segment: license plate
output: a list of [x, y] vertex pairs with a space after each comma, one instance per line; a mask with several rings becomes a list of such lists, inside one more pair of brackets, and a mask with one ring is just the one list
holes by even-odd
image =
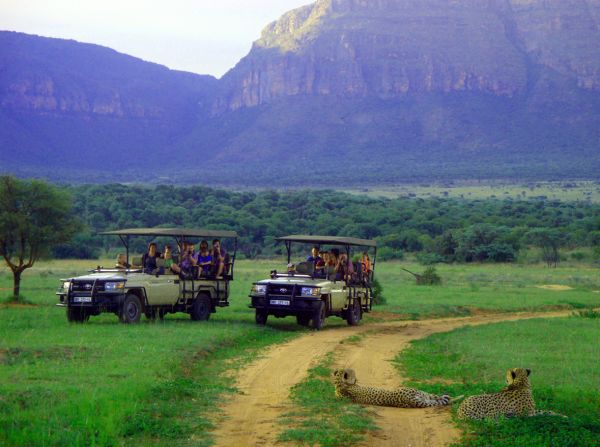
[[273, 305], [283, 305], [288, 306], [290, 305], [290, 301], [286, 300], [270, 300], [270, 304]]
[[88, 303], [92, 301], [92, 298], [90, 297], [73, 297], [73, 302], [86, 303]]

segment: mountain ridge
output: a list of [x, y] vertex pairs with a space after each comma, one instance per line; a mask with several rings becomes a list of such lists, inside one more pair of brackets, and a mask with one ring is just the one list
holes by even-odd
[[[415, 181], [458, 178], [597, 178], [600, 166], [600, 0], [492, 0], [488, 1], [408, 0], [321, 0], [291, 11], [266, 26], [247, 56], [221, 78], [178, 72], [92, 45], [22, 36], [22, 52], [6, 45], [6, 33], [0, 33], [0, 126], [0, 163], [24, 175], [36, 171], [51, 176], [73, 170], [86, 173], [85, 178], [109, 179], [120, 176], [179, 182], [207, 182], [213, 184], [338, 184], [341, 178], [347, 183]], [[62, 53], [51, 49], [63, 45]]]

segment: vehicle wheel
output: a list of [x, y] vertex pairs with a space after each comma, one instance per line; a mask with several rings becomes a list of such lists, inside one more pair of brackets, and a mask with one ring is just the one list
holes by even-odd
[[137, 296], [132, 294], [128, 294], [125, 299], [122, 306], [120, 313], [120, 321], [127, 324], [138, 323], [140, 320], [142, 312], [142, 306], [140, 301]]
[[353, 326], [358, 325], [361, 319], [362, 315], [362, 311], [359, 300], [353, 300], [347, 311], [346, 319], [349, 326]]
[[325, 302], [322, 301], [319, 306], [319, 307], [314, 313], [312, 317], [312, 328], [316, 330], [320, 330], [324, 325], [326, 316], [326, 313]]
[[211, 311], [211, 302], [210, 298], [206, 295], [202, 294], [197, 297], [192, 306], [190, 314], [192, 320], [197, 321], [205, 321], [209, 319]]
[[262, 310], [257, 309], [255, 315], [255, 321], [257, 325], [265, 325], [267, 321], [268, 317], [268, 313]]
[[68, 321], [75, 323], [82, 323], [88, 321], [90, 316], [88, 312], [84, 309], [76, 307], [68, 307], [66, 312]]
[[311, 318], [310, 315], [296, 315], [297, 323], [298, 324], [302, 326], [308, 326]]

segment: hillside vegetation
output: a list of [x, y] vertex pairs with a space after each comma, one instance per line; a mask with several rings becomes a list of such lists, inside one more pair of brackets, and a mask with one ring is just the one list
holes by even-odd
[[[104, 230], [137, 227], [167, 226], [200, 227], [236, 230], [240, 234], [239, 249], [245, 257], [269, 256], [281, 252], [282, 247], [275, 244], [274, 238], [289, 234], [308, 234], [341, 235], [378, 240], [380, 259], [401, 258], [405, 252], [416, 252], [426, 262], [515, 261], [520, 251], [535, 242], [529, 235], [534, 230], [552, 230], [559, 246], [576, 252], [579, 259], [598, 259], [600, 240], [600, 205], [586, 202], [567, 202], [536, 199], [526, 200], [499, 199], [471, 200], [443, 198], [417, 199], [402, 197], [393, 199], [365, 197], [327, 190], [279, 192], [274, 191], [238, 192], [199, 187], [157, 186], [153, 187], [114, 185], [68, 187], [74, 196], [74, 212], [88, 227], [87, 232], [82, 233], [70, 244], [58, 247], [54, 254], [63, 257], [95, 257], [103, 251], [113, 253], [121, 247], [118, 240], [93, 235]], [[141, 252], [146, 242], [138, 239], [134, 249]], [[590, 246], [592, 250], [580, 250]]]

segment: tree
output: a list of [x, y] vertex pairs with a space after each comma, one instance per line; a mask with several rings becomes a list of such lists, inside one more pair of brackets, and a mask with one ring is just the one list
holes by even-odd
[[47, 254], [53, 245], [68, 241], [80, 227], [71, 212], [71, 197], [66, 192], [41, 181], [22, 181], [10, 176], [0, 176], [0, 253], [11, 270], [14, 278], [13, 299], [19, 302], [21, 276], [24, 270], [31, 267], [42, 255]]
[[550, 228], [537, 228], [530, 231], [525, 235], [526, 241], [537, 246], [542, 249], [543, 257], [549, 267], [553, 266], [556, 267], [560, 259], [559, 254], [559, 249], [565, 242], [565, 238], [559, 230]]

